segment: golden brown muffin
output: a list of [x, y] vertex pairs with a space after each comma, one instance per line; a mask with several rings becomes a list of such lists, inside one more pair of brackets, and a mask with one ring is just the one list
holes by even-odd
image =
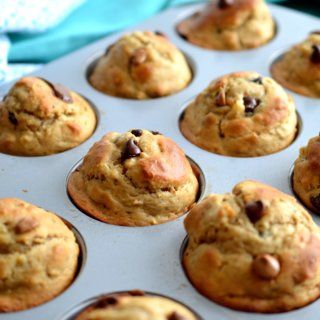
[[281, 57], [273, 63], [271, 70], [272, 76], [281, 84], [285, 87], [293, 91], [303, 95], [316, 98], [320, 98], [320, 33], [311, 33], [306, 40], [298, 44], [293, 47]]
[[8, 94], [0, 104], [0, 152], [17, 155], [28, 156], [36, 156], [53, 154], [76, 147], [91, 136], [96, 126], [96, 117], [94, 112], [88, 103], [82, 97], [59, 84], [52, 84], [43, 79], [32, 77], [25, 77], [16, 82]]
[[196, 201], [198, 189], [198, 181], [183, 151], [170, 139], [158, 133], [145, 130], [136, 129], [123, 134], [112, 132], [106, 135], [90, 149], [81, 166], [71, 174], [68, 184], [68, 191], [75, 204], [84, 211], [102, 221], [112, 224], [130, 226], [142, 226], [158, 224], [174, 219], [185, 213]]
[[229, 156], [246, 157], [260, 156], [276, 152], [288, 146], [294, 140], [297, 130], [297, 117], [293, 100], [272, 78], [262, 77], [257, 72], [239, 72], [224, 76], [212, 82], [186, 109], [181, 119], [180, 126], [182, 132], [186, 138], [196, 145], [211, 152]]
[[98, 302], [93, 305], [88, 307], [77, 316], [76, 316], [75, 320], [93, 320], [97, 319], [102, 320], [184, 320], [199, 320], [199, 317], [195, 316], [189, 309], [177, 302], [161, 296], [145, 294], [142, 291], [137, 290], [123, 293], [116, 293], [104, 296], [99, 299]]
[[187, 86], [193, 77], [189, 66], [183, 54], [171, 43], [167, 37], [160, 33], [155, 33], [148, 31], [143, 32], [135, 32], [124, 36], [108, 48], [106, 54], [100, 58], [89, 79], [92, 86], [98, 90], [110, 95], [120, 97], [136, 99], [143, 99], [154, 98], [169, 95], [181, 90]]
[[320, 230], [306, 210], [292, 197], [264, 184], [253, 181], [245, 181], [236, 185], [231, 193], [210, 195], [192, 209], [185, 220], [185, 226], [189, 236], [189, 242], [183, 256], [183, 263], [190, 280], [199, 291], [213, 301], [231, 308], [248, 311], [269, 313], [286, 311], [301, 307], [317, 299], [320, 293]]
[[179, 23], [177, 27], [178, 32], [188, 41], [201, 47], [218, 50], [240, 50], [258, 47], [272, 39], [275, 33], [275, 24], [270, 13], [268, 8], [263, 0], [213, 0], [205, 6], [203, 11], [196, 13]]
[[309, 140], [308, 145], [300, 149], [300, 153], [298, 158], [295, 162], [293, 176], [293, 188], [296, 193], [304, 204], [309, 208], [315, 212], [320, 213], [320, 135]]
[[58, 216], [19, 199], [5, 198], [0, 200], [0, 312], [9, 312], [27, 309], [38, 305], [52, 299], [68, 287], [73, 280], [77, 271], [79, 252], [79, 247], [73, 233]]

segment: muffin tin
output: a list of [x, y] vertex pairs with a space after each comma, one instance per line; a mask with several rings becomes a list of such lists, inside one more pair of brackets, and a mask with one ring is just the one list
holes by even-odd
[[[76, 148], [55, 155], [40, 157], [20, 157], [0, 154], [0, 197], [18, 197], [62, 216], [78, 230], [83, 240], [82, 253], [83, 266], [73, 284], [63, 293], [51, 301], [32, 309], [20, 312], [1, 314], [2, 320], [25, 319], [39, 320], [50, 319], [69, 319], [70, 310], [76, 309], [86, 301], [100, 294], [133, 289], [140, 289], [172, 297], [191, 307], [205, 320], [256, 320], [260, 319], [291, 320], [304, 318], [310, 320], [319, 319], [320, 299], [306, 307], [286, 313], [266, 315], [235, 311], [213, 303], [198, 293], [189, 282], [182, 269], [179, 252], [186, 234], [183, 225], [184, 217], [161, 225], [146, 227], [123, 227], [105, 224], [87, 216], [74, 206], [66, 191], [66, 180], [70, 172], [95, 141], [99, 140], [104, 133], [111, 131], [123, 132], [133, 128], [142, 128], [157, 130], [174, 139], [199, 166], [203, 170], [205, 194], [229, 192], [236, 183], [245, 179], [255, 179], [271, 185], [293, 195], [289, 182], [290, 168], [298, 155], [299, 148], [307, 143], [309, 138], [318, 134], [318, 116], [320, 119], [320, 99], [311, 99], [293, 93], [302, 124], [297, 138], [288, 148], [275, 154], [254, 158], [234, 158], [217, 155], [198, 148], [185, 139], [179, 129], [179, 118], [188, 101], [205, 88], [210, 81], [224, 74], [241, 70], [254, 70], [268, 77], [271, 63], [289, 47], [305, 38], [309, 32], [319, 28], [319, 19], [273, 5], [269, 5], [277, 25], [277, 34], [273, 40], [260, 48], [236, 52], [206, 50], [188, 43], [176, 33], [175, 26], [183, 18], [202, 8], [202, 4], [168, 10], [120, 34], [135, 30], [158, 30], [165, 33], [187, 56], [194, 73], [194, 78], [188, 87], [176, 94], [158, 99], [140, 101], [110, 97], [93, 89], [87, 81], [87, 70], [104, 51], [107, 46], [119, 38], [120, 32], [53, 62], [34, 74], [54, 82], [60, 82], [92, 101], [97, 108], [98, 126], [92, 137]], [[0, 88], [0, 95], [5, 95], [12, 84], [8, 84]], [[319, 219], [314, 215], [315, 220], [319, 223]]]

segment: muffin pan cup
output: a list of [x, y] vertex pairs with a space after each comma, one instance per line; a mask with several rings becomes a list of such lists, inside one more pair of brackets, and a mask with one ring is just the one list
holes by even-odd
[[[304, 39], [309, 32], [319, 28], [319, 19], [274, 5], [269, 6], [278, 26], [278, 31], [274, 39], [262, 47], [238, 52], [214, 51], [200, 48], [188, 43], [177, 34], [175, 27], [180, 20], [202, 8], [202, 4], [170, 9], [134, 27], [106, 38], [49, 64], [34, 74], [52, 81], [61, 83], [91, 100], [97, 107], [99, 120], [97, 128], [93, 135], [80, 146], [56, 155], [40, 157], [20, 157], [0, 154], [0, 197], [17, 197], [56, 213], [66, 219], [80, 232], [86, 246], [86, 257], [82, 270], [71, 286], [56, 298], [40, 306], [21, 312], [1, 314], [1, 320], [31, 319], [36, 320], [51, 319], [58, 320], [70, 310], [85, 301], [100, 294], [137, 288], [171, 297], [180, 301], [195, 310], [204, 320], [259, 320], [263, 319], [282, 320], [319, 319], [320, 299], [305, 307], [289, 312], [269, 315], [241, 312], [223, 307], [209, 300], [197, 292], [189, 282], [181, 265], [179, 252], [186, 233], [183, 226], [184, 215], [174, 221], [150, 227], [120, 227], [100, 222], [84, 214], [73, 205], [66, 192], [65, 181], [70, 170], [104, 134], [110, 131], [123, 132], [133, 128], [143, 128], [159, 131], [170, 137], [200, 166], [206, 181], [205, 194], [229, 192], [237, 182], [247, 179], [254, 179], [271, 185], [289, 194], [293, 194], [288, 181], [291, 165], [298, 156], [299, 148], [307, 143], [309, 138], [319, 133], [320, 99], [311, 99], [292, 93], [302, 120], [302, 130], [294, 142], [287, 148], [275, 154], [254, 158], [233, 158], [214, 154], [201, 149], [187, 141], [179, 130], [178, 120], [184, 106], [214, 79], [224, 74], [242, 70], [253, 70], [270, 77], [269, 68], [274, 58], [284, 49]], [[143, 101], [115, 98], [96, 91], [87, 81], [86, 74], [90, 63], [123, 34], [135, 30], [158, 30], [165, 33], [173, 43], [192, 59], [194, 78], [187, 88], [171, 96]], [[0, 96], [5, 95], [12, 84], [0, 87]], [[312, 216], [319, 223], [318, 216]]]

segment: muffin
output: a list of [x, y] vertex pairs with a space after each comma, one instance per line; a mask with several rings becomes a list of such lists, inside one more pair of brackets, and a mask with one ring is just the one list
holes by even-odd
[[113, 96], [135, 99], [144, 99], [155, 98], [169, 95], [179, 91], [186, 87], [192, 79], [192, 74], [189, 66], [184, 56], [169, 40], [166, 36], [161, 33], [155, 33], [148, 31], [143, 32], [135, 32], [124, 36], [108, 48], [104, 56], [100, 58], [89, 77], [89, 80], [93, 87], [100, 91]]
[[36, 156], [47, 155], [61, 152], [75, 147], [90, 137], [95, 129], [96, 123], [95, 113], [87, 102], [82, 97], [59, 84], [53, 84], [44, 79], [33, 77], [26, 77], [20, 79], [11, 89], [8, 94], [0, 104], [0, 152], [16, 155], [27, 156]]
[[198, 190], [198, 180], [192, 168], [183, 151], [170, 139], [156, 132], [152, 132], [145, 130], [135, 129], [130, 132], [122, 134], [114, 132], [109, 133], [93, 146], [85, 157], [82, 164], [72, 173], [68, 182], [68, 192], [72, 199], [78, 207], [90, 215], [102, 221], [112, 224], [128, 226], [142, 226], [158, 224], [174, 219], [185, 213], [196, 201]]
[[309, 35], [309, 37], [303, 42], [296, 45], [273, 63], [271, 69], [272, 76], [281, 84], [285, 87], [295, 92], [309, 97], [320, 98], [320, 32], [316, 32]]
[[212, 82], [186, 109], [180, 122], [180, 128], [185, 137], [194, 144], [209, 151], [223, 155], [241, 157], [249, 157], [260, 156], [276, 152], [286, 147], [294, 140], [297, 130], [297, 117], [293, 100], [276, 82], [269, 78], [260, 76], [257, 72], [239, 72], [226, 75]]
[[130, 320], [194, 320], [199, 320], [199, 317], [195, 316], [189, 309], [177, 302], [161, 296], [146, 294], [142, 291], [136, 290], [127, 292], [110, 294], [102, 297], [98, 300], [98, 302], [86, 308], [86, 309], [76, 316], [75, 320], [90, 320], [94, 319], [105, 320], [123, 319]]
[[300, 149], [300, 153], [298, 159], [295, 161], [293, 175], [293, 188], [295, 192], [299, 197], [302, 202], [310, 209], [317, 213], [320, 213], [320, 146], [320, 135], [309, 140], [308, 145]]
[[9, 198], [2, 198], [0, 202], [0, 245], [1, 249], [0, 258], [0, 312], [9, 312], [27, 309], [36, 306], [52, 299], [68, 287], [74, 278], [78, 267], [79, 247], [73, 233], [58, 216], [19, 199]]
[[204, 8], [201, 12], [197, 12], [178, 24], [177, 29], [181, 36], [191, 43], [204, 48], [219, 50], [240, 50], [258, 47], [268, 42], [274, 37], [275, 31], [275, 24], [270, 13], [268, 8], [263, 0], [211, 0]]
[[188, 244], [183, 256], [183, 263], [190, 280], [199, 291], [213, 301], [231, 308], [247, 311], [269, 313], [287, 311], [304, 306], [318, 298], [320, 293], [320, 230], [306, 210], [292, 197], [264, 184], [253, 181], [245, 181], [236, 185], [231, 193], [220, 195], [216, 194], [210, 195], [192, 209], [185, 220], [185, 225], [189, 238]]

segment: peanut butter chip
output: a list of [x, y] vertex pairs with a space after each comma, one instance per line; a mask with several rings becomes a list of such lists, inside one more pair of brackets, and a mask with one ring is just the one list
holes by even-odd
[[136, 50], [135, 51], [131, 59], [131, 61], [134, 65], [138, 65], [144, 62], [147, 58], [147, 53], [144, 48], [140, 48]]
[[38, 221], [33, 218], [24, 218], [20, 220], [15, 227], [15, 232], [18, 234], [26, 233], [29, 232], [34, 229], [39, 225]]
[[175, 312], [173, 312], [166, 318], [169, 320], [186, 320], [186, 318], [185, 317], [181, 315], [177, 312], [173, 311]]
[[252, 265], [253, 271], [257, 276], [266, 280], [270, 280], [276, 278], [280, 272], [280, 264], [278, 260], [274, 257], [272, 255], [266, 254], [262, 254], [257, 256], [254, 260]]

